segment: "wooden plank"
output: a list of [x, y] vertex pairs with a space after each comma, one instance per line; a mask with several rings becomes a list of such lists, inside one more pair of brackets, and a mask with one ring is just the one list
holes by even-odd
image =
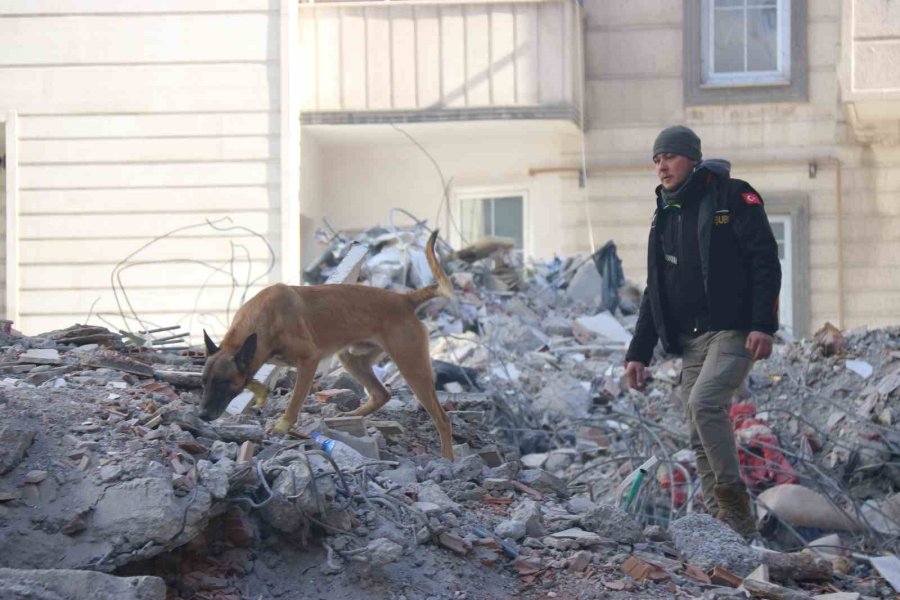
[[318, 77], [316, 82], [318, 106], [319, 110], [337, 110], [342, 108], [341, 87], [341, 47], [340, 24], [340, 9], [317, 9], [317, 50], [318, 62], [317, 71]]
[[391, 5], [392, 33], [391, 39], [393, 64], [392, 69], [392, 85], [394, 98], [393, 107], [397, 109], [416, 109], [416, 72], [415, 24], [413, 8], [404, 6], [400, 3]]
[[341, 12], [340, 21], [341, 69], [333, 75], [342, 78], [342, 107], [346, 110], [365, 110], [367, 89], [366, 76], [366, 34], [365, 9], [344, 8]]
[[367, 30], [366, 35], [367, 78], [368, 110], [392, 109], [391, 76], [391, 36], [390, 11], [366, 9]]
[[438, 18], [438, 8], [430, 6], [420, 6], [415, 8], [416, 42], [416, 83], [418, 90], [418, 107], [423, 108], [434, 106], [440, 102], [440, 86], [441, 70], [440, 47], [440, 22]]
[[440, 6], [441, 22], [441, 49], [442, 101], [444, 106], [458, 108], [466, 106], [465, 33], [465, 21], [461, 6]]
[[137, 162], [250, 160], [265, 161], [279, 157], [278, 137], [258, 136], [224, 137], [206, 137], [197, 138], [189, 137], [138, 140], [125, 138], [78, 140], [33, 140], [20, 142], [20, 164], [25, 165], [48, 163], [114, 163]]
[[25, 17], [0, 19], [0, 39], [4, 39], [4, 50], [0, 57], [0, 65], [44, 65], [171, 63], [222, 61], [265, 61], [279, 59], [268, 44], [268, 35], [277, 19], [275, 14], [255, 13], [251, 14], [190, 14], [131, 17], [124, 15], [97, 16], [93, 17], [65, 16], [38, 19]]
[[[184, 318], [183, 311], [175, 312], [149, 312], [139, 315], [145, 324], [153, 326], [168, 326], [181, 323], [186, 330], [190, 323], [194, 344], [202, 341], [202, 329], [206, 328], [217, 340], [226, 330], [226, 312], [211, 312], [203, 315], [202, 321], [196, 316], [191, 323], [189, 318]], [[60, 315], [37, 315], [29, 314], [25, 309], [14, 327], [27, 335], [34, 335], [70, 326], [74, 323], [84, 323], [88, 314], [73, 313]], [[122, 326], [123, 322], [118, 313], [102, 315], [117, 328]], [[88, 323], [95, 325], [110, 326], [102, 320], [95, 313]], [[132, 325], [132, 329], [140, 329], [136, 321], [128, 320]]]
[[515, 72], [515, 64], [517, 49], [515, 43], [515, 30], [516, 26], [513, 5], [488, 5], [490, 10], [491, 75], [492, 97], [492, 104], [500, 106], [510, 106], [515, 104], [516, 91]]
[[217, 0], [213, 3], [206, 0], [157, 0], [151, 3], [137, 2], [122, 2], [118, 0], [30, 0], [26, 2], [8, 2], [0, 4], [0, 15], [38, 15], [81, 14], [85, 15], [104, 14], [182, 13], [189, 12], [211, 13], [218, 12], [277, 11], [278, 3], [274, 0]]
[[83, 189], [108, 188], [212, 186], [261, 185], [273, 184], [279, 182], [279, 166], [277, 161], [243, 161], [237, 162], [194, 163], [154, 163], [110, 165], [106, 164], [90, 165], [27, 165], [21, 167], [20, 189]]
[[[67, 265], [53, 264], [31, 265], [22, 269], [20, 281], [22, 291], [70, 289], [88, 289], [104, 292], [110, 290], [110, 276], [116, 264], [95, 264]], [[208, 278], [211, 285], [226, 284], [229, 280], [225, 274], [213, 274], [211, 267], [195, 263], [170, 263], [165, 266], [166, 286], [170, 288], [183, 287], [196, 287]], [[147, 265], [127, 269], [122, 272], [122, 279], [126, 286], [136, 289], [158, 287], [158, 281], [152, 276], [159, 271], [159, 266]], [[270, 263], [257, 253], [249, 265], [252, 273], [263, 273]], [[246, 283], [247, 260], [243, 260], [236, 266], [235, 277]], [[229, 254], [214, 262], [213, 266], [229, 272]]]
[[305, 11], [300, 13], [298, 38], [299, 50], [299, 69], [300, 101], [301, 111], [308, 111], [317, 110], [317, 74], [318, 70], [317, 33], [316, 17], [314, 11]]
[[563, 34], [561, 17], [562, 11], [562, 6], [557, 4], [540, 4], [537, 9], [538, 13], [539, 45], [538, 52], [540, 56], [538, 75], [540, 79], [540, 91], [539, 104], [546, 104], [560, 103], [565, 100], [565, 96], [560, 75], [565, 66], [563, 62]]
[[538, 5], [523, 4], [514, 6], [516, 41], [515, 75], [516, 79], [516, 103], [523, 105], [537, 105], [540, 98], [540, 80], [538, 69], [540, 58], [538, 51], [538, 21], [537, 17]]
[[[198, 312], [211, 312], [224, 311], [231, 295], [231, 314], [239, 307], [243, 287], [234, 288], [230, 286], [208, 287], [201, 289], [204, 280], [197, 280], [195, 288], [170, 288], [165, 285], [165, 276], [156, 279], [159, 286], [155, 289], [134, 289], [126, 287], [127, 295], [138, 314], [155, 311], [179, 311], [186, 314], [193, 312], [195, 304]], [[53, 314], [74, 314], [87, 315], [93, 306], [94, 312], [105, 313], [117, 312], [118, 308], [112, 291], [108, 287], [106, 291], [86, 290], [26, 291], [20, 293], [22, 312], [30, 315]], [[249, 299], [266, 285], [257, 285], [246, 295]], [[119, 289], [119, 301], [125, 300]]]
[[277, 113], [263, 110], [257, 112], [230, 112], [183, 114], [107, 114], [85, 115], [35, 116], [21, 116], [21, 140], [87, 138], [165, 138], [182, 137], [275, 136], [279, 134]]
[[467, 5], [462, 9], [465, 16], [465, 39], [466, 67], [465, 80], [467, 99], [467, 106], [487, 106], [491, 104], [490, 87], [491, 74], [490, 53], [490, 34], [488, 10], [488, 5]]
[[21, 192], [20, 215], [29, 216], [44, 214], [103, 214], [126, 213], [134, 216], [160, 213], [169, 214], [178, 212], [209, 213], [261, 211], [278, 211], [277, 187], [261, 186], [189, 188], [127, 189], [61, 190], [25, 190]]
[[[34, 264], [62, 264], [69, 265], [92, 264], [114, 265], [152, 239], [145, 238], [100, 239], [87, 237], [80, 240], [22, 240], [20, 244], [19, 263], [24, 269]], [[141, 252], [135, 260], [151, 261], [194, 260], [226, 265], [231, 256], [231, 240], [248, 248], [252, 257], [268, 258], [264, 243], [255, 237], [233, 235], [228, 237], [185, 237], [168, 239], [168, 243], [156, 244]], [[274, 249], [278, 244], [277, 228], [270, 233], [262, 232]]]
[[0, 87], [4, 92], [0, 98], [0, 112], [26, 106], [28, 114], [179, 112], [202, 111], [243, 111], [278, 110], [278, 65], [258, 63], [232, 64], [213, 64], [117, 66], [89, 66], [30, 68], [0, 68]]
[[[200, 237], [221, 237], [227, 234], [208, 226], [203, 225], [206, 218], [219, 218], [228, 215], [221, 213], [212, 216], [207, 212], [158, 214], [148, 218], [127, 214], [85, 215], [68, 215], [63, 218], [56, 215], [32, 215], [20, 217], [20, 237], [25, 240], [46, 239], [101, 239], [111, 237], [150, 238], [163, 235], [178, 228], [200, 225], [182, 234]], [[233, 214], [231, 225], [239, 225], [265, 235], [272, 225], [273, 212], [260, 212]]]

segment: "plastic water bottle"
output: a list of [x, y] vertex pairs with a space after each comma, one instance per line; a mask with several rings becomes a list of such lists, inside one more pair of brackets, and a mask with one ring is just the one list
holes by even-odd
[[311, 434], [311, 437], [316, 444], [324, 451], [329, 454], [331, 454], [333, 450], [336, 443], [333, 439], [327, 437], [317, 431], [313, 431]]
[[333, 460], [343, 469], [353, 469], [370, 460], [364, 456], [353, 448], [339, 441], [330, 438], [314, 430], [310, 435], [317, 446], [327, 453], [332, 456]]

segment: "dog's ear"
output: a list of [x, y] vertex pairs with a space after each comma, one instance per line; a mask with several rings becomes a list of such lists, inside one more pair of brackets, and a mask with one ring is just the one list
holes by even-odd
[[211, 339], [207, 333], [204, 328], [203, 332], [204, 334], [204, 339], [206, 347], [207, 352], [207, 356], [211, 356], [219, 351], [219, 349]]
[[241, 347], [234, 356], [235, 363], [239, 371], [243, 373], [249, 368], [257, 349], [257, 334], [254, 333], [247, 337]]

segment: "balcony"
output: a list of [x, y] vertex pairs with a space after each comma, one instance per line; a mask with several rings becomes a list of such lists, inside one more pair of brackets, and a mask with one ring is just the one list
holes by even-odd
[[581, 85], [580, 30], [575, 2], [567, 0], [469, 1], [387, 1], [373, 2], [317, 2], [300, 4], [301, 107], [303, 124], [328, 124], [517, 119], [557, 119], [580, 123]]
[[889, 0], [846, 0], [843, 5], [842, 24], [841, 91], [849, 119], [859, 137], [870, 143], [897, 141], [900, 116], [900, 3]]

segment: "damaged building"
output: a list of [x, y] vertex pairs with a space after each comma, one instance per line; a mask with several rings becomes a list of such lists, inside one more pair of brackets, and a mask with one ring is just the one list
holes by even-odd
[[[900, 592], [900, 401], [898, 190], [900, 186], [900, 6], [889, 0], [480, 0], [400, 1], [192, 0], [154, 2], [12, 0], [0, 8], [0, 198], [3, 208], [0, 320], [0, 598], [187, 600], [290, 598], [492, 599], [537, 598], [890, 598]], [[677, 122], [701, 136], [705, 158], [723, 158], [764, 197], [783, 271], [779, 334], [772, 359], [756, 365], [729, 412], [759, 535], [752, 545], [706, 513], [682, 412], [679, 359], [657, 349], [645, 392], [627, 389], [623, 363], [647, 274], [646, 240], [656, 182], [649, 150], [659, 129]], [[431, 283], [424, 241], [438, 227], [440, 259], [456, 295], [423, 308], [438, 396], [453, 425], [455, 462], [442, 458], [434, 426], [391, 360], [374, 369], [393, 398], [370, 417], [345, 417], [367, 400], [365, 390], [335, 361], [324, 361], [288, 435], [272, 435], [294, 386], [294, 372], [268, 364], [215, 421], [200, 420], [204, 329], [219, 341], [243, 302], [273, 283], [330, 285], [356, 281], [401, 292]]]

